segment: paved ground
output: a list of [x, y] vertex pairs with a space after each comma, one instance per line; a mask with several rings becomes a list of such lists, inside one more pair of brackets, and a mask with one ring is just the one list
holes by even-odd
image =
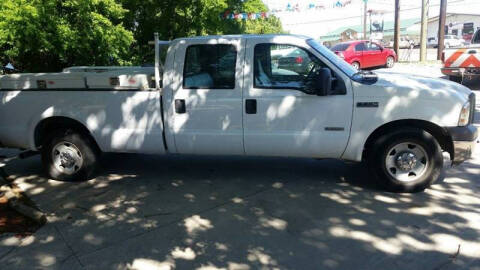
[[[274, 269], [480, 269], [480, 154], [477, 150], [475, 159], [458, 167], [446, 169], [445, 180], [425, 192], [416, 194], [393, 194], [377, 190], [364, 168], [357, 164], [348, 164], [333, 160], [177, 156], [169, 157], [138, 155], [105, 155], [104, 168], [97, 179], [78, 184], [50, 181], [42, 177], [38, 158], [8, 163], [6, 170], [40, 207], [49, 214], [49, 222], [34, 235], [23, 239], [18, 239], [11, 235], [0, 236], [0, 264], [3, 269]], [[413, 68], [399, 65], [393, 71], [419, 72]], [[479, 83], [470, 83], [471, 88], [480, 89]]]

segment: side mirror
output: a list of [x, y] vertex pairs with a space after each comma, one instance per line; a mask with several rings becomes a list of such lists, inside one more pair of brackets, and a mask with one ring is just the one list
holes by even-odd
[[331, 92], [332, 84], [332, 75], [330, 69], [326, 68], [321, 68], [318, 72], [318, 76], [316, 76], [315, 83], [315, 94], [319, 96], [326, 96]]

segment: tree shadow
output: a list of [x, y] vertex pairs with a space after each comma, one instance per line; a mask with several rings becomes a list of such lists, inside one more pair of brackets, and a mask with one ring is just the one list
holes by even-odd
[[[49, 223], [32, 237], [23, 239], [10, 253], [0, 259], [6, 267], [70, 268], [74, 266], [90, 268], [115, 269], [142, 269], [148, 267], [167, 267], [181, 269], [334, 269], [382, 268], [409, 269], [453, 267], [473, 268], [478, 265], [480, 201], [477, 195], [480, 185], [473, 180], [478, 178], [479, 162], [470, 162], [447, 171], [446, 180], [423, 193], [413, 194], [393, 194], [378, 190], [364, 166], [333, 160], [320, 160], [296, 158], [278, 158], [199, 156], [155, 156], [132, 154], [108, 154], [103, 157], [104, 169], [96, 179], [81, 183], [68, 183], [48, 180], [40, 176], [38, 158], [7, 164], [7, 172], [49, 215]], [[0, 251], [14, 241], [7, 237], [0, 238]]]

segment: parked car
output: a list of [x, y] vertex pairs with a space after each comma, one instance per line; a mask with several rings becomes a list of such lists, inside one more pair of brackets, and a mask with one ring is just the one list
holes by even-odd
[[[465, 45], [466, 43], [466, 41], [465, 40], [454, 35], [445, 35], [444, 43], [444, 47], [446, 48], [455, 47], [460, 47]], [[431, 37], [427, 39], [427, 46], [430, 47], [437, 48], [438, 46], [438, 38], [436, 37]]]
[[445, 64], [441, 70], [444, 75], [448, 75], [450, 80], [461, 83], [464, 77], [472, 78], [476, 78], [480, 77], [480, 30], [477, 30], [473, 36], [469, 46], [458, 48], [447, 48], [443, 51], [442, 56], [442, 62]]
[[363, 40], [358, 40], [360, 41], [355, 41], [340, 43], [332, 47], [331, 50], [340, 57], [344, 59], [348, 63], [352, 65], [356, 70], [360, 69], [373, 67], [384, 66], [388, 68], [392, 68], [397, 60], [397, 56], [393, 50], [383, 47], [377, 43]]
[[[478, 134], [473, 124], [474, 94], [464, 86], [444, 80], [392, 73], [359, 72], [328, 49], [308, 37], [288, 35], [239, 35], [231, 36], [196, 37], [176, 39], [170, 43], [164, 65], [159, 61], [157, 45], [155, 66], [105, 70], [101, 72], [66, 71], [59, 73], [16, 74], [0, 76], [0, 145], [41, 152], [43, 165], [50, 178], [67, 181], [88, 179], [93, 176], [101, 152], [128, 152], [132, 153], [269, 156], [316, 158], [334, 158], [367, 163], [375, 179], [389, 190], [408, 192], [423, 190], [439, 178], [443, 167], [443, 151], [448, 152], [454, 165], [469, 159]], [[288, 50], [303, 52], [301, 69], [293, 62], [278, 67], [271, 55], [287, 55]], [[347, 47], [359, 45], [370, 48], [367, 41], [352, 43]], [[389, 57], [395, 57], [390, 54], [382, 55], [382, 64]]]

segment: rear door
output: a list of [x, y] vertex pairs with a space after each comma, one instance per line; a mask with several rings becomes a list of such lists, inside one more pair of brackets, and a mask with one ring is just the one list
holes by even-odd
[[[361, 43], [356, 44], [354, 48], [354, 61], [359, 61], [361, 69], [362, 68], [364, 67], [364, 58], [363, 54], [365, 50], [366, 52], [366, 47], [365, 42], [361, 42]], [[359, 60], [356, 60], [357, 59]]]
[[177, 153], [200, 154], [244, 154], [243, 143], [242, 108], [242, 65], [244, 57], [244, 41], [240, 38], [229, 37], [227, 38], [209, 39], [207, 45], [204, 39], [195, 39], [180, 43], [175, 53], [175, 73], [181, 75], [181, 83], [177, 84], [173, 90], [173, 97], [170, 101], [174, 111], [172, 116], [173, 124], [172, 130]]

